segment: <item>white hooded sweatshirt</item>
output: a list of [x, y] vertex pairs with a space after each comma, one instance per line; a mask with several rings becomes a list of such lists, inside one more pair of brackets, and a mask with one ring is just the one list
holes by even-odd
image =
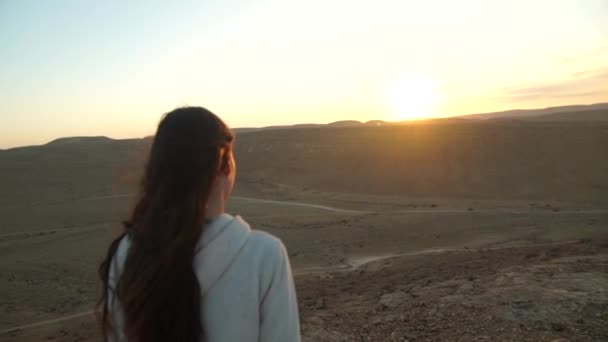
[[[205, 342], [283, 342], [300, 341], [299, 320], [296, 296], [289, 260], [284, 246], [280, 240], [270, 234], [250, 229], [249, 225], [239, 216], [233, 217], [227, 214], [223, 214], [206, 226], [199, 242], [193, 264], [201, 290], [202, 325]], [[120, 277], [130, 244], [129, 238], [125, 237], [120, 243], [110, 269], [108, 304], [113, 320], [117, 341], [126, 341], [122, 332], [123, 318], [120, 304], [113, 296], [113, 289]]]

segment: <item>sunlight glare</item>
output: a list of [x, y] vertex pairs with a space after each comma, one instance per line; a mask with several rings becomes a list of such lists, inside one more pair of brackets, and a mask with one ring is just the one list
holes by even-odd
[[413, 120], [429, 118], [433, 116], [433, 109], [437, 103], [436, 86], [433, 80], [424, 74], [416, 73], [403, 75], [395, 82], [390, 92], [390, 101], [397, 120]]

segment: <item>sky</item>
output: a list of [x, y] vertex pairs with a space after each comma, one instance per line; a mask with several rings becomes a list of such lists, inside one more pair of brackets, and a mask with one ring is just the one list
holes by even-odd
[[46, 143], [57, 137], [103, 135], [115, 138], [140, 137], [152, 135], [162, 114], [182, 105], [201, 105], [220, 115], [232, 128], [345, 120], [397, 120], [441, 117], [510, 109], [608, 102], [608, 0], [430, 0], [422, 1], [262, 0], [172, 1], [0, 0], [0, 148]]

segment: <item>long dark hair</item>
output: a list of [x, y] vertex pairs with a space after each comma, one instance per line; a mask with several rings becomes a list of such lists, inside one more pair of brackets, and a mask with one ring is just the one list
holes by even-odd
[[166, 114], [161, 121], [154, 139], [141, 184], [140, 194], [130, 218], [124, 224], [124, 233], [111, 243], [106, 257], [99, 269], [103, 290], [100, 305], [104, 342], [112, 331], [112, 313], [108, 308], [108, 285], [110, 266], [122, 237], [128, 235], [131, 243], [120, 279], [114, 290], [123, 310], [124, 320], [123, 332], [129, 342], [181, 341], [186, 342], [198, 342], [203, 335], [201, 324], [201, 302], [200, 287], [192, 266], [196, 245], [200, 237], [205, 218], [205, 209], [216, 176], [221, 168], [226, 167], [233, 135], [227, 126], [215, 115], [202, 107], [184, 107]]

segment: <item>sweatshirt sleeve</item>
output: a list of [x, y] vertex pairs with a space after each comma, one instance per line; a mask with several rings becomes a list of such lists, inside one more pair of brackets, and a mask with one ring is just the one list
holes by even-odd
[[114, 289], [109, 287], [108, 292], [108, 300], [107, 304], [111, 322], [111, 329], [108, 333], [108, 338], [109, 342], [121, 342], [126, 341], [126, 337], [124, 336], [123, 329], [124, 321], [122, 307], [114, 294]]
[[108, 342], [122, 342], [127, 340], [123, 332], [124, 322], [124, 318], [122, 306], [119, 301], [116, 295], [116, 290], [119, 280], [119, 275], [121, 272], [118, 262], [119, 257], [120, 257], [126, 253], [125, 248], [126, 245], [123, 239], [120, 244], [114, 257], [111, 262], [109, 273], [107, 296], [107, 307], [111, 326], [111, 330], [107, 332], [108, 334]]
[[285, 248], [281, 241], [277, 239], [272, 262], [272, 272], [269, 284], [262, 299], [260, 306], [260, 342], [300, 342], [300, 333], [298, 307], [294, 283], [288, 256]]

